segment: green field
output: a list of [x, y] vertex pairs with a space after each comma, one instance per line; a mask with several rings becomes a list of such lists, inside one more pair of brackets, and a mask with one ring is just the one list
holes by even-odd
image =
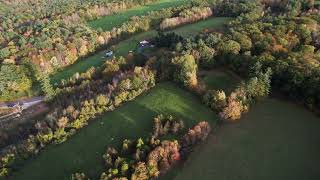
[[79, 171], [84, 172], [94, 178], [103, 171], [102, 155], [108, 145], [118, 145], [125, 137], [134, 138], [148, 135], [152, 127], [153, 117], [160, 113], [172, 114], [185, 120], [187, 126], [192, 126], [198, 121], [204, 120], [215, 123], [218, 118], [212, 111], [204, 106], [197, 97], [171, 83], [163, 83], [158, 85], [147, 93], [139, 97], [135, 100], [126, 104], [114, 111], [107, 113], [102, 117], [90, 122], [89, 126], [82, 129], [70, 139], [64, 143], [60, 145], [48, 147], [38, 156], [34, 159], [29, 161], [21, 170], [13, 174], [13, 179], [18, 180], [34, 180], [67, 179], [73, 173]]
[[310, 112], [296, 105], [273, 99], [268, 99], [253, 106], [248, 114], [238, 122], [226, 124], [215, 133], [215, 136], [210, 137], [208, 141], [193, 152], [185, 164], [171, 173], [171, 179], [182, 180], [190, 180], [194, 179], [209, 180], [213, 179], [226, 180], [307, 180], [316, 180], [320, 179], [320, 173], [318, 163], [320, 160], [320, 145], [319, 141], [320, 137], [320, 119]]
[[239, 85], [241, 81], [240, 77], [239, 77], [233, 73], [227, 70], [221, 69], [213, 69], [215, 70], [207, 71], [202, 71], [201, 74], [203, 82], [204, 82], [209, 89], [219, 89], [223, 90], [227, 92], [231, 92], [233, 90]]
[[[101, 51], [91, 56], [82, 60], [77, 61], [76, 63], [69, 66], [62, 70], [55, 73], [51, 76], [51, 80], [53, 84], [58, 83], [63, 79], [67, 79], [77, 72], [84, 72], [92, 66], [97, 67], [101, 66], [104, 62], [106, 58], [102, 58], [106, 51]], [[186, 25], [170, 31], [171, 32], [175, 32], [185, 37], [189, 37], [191, 35], [195, 35], [202, 31], [205, 28], [220, 28], [224, 24], [230, 21], [230, 18], [220, 17], [214, 17], [216, 18], [211, 18], [207, 20], [198, 22], [193, 24]], [[157, 31], [152, 30], [151, 31], [145, 32], [135, 35], [130, 38], [126, 40], [122, 41], [114, 46], [115, 54], [117, 56], [123, 56], [127, 55], [128, 51], [135, 50], [139, 41], [153, 37], [157, 35]]]
[[90, 26], [95, 29], [100, 28], [105, 31], [107, 31], [111, 30], [115, 27], [117, 27], [121, 26], [124, 22], [128, 21], [131, 17], [136, 16], [142, 16], [147, 14], [148, 12], [153, 11], [157, 11], [162, 9], [165, 8], [173, 7], [181, 5], [191, 1], [185, 0], [159, 0], [157, 2], [142, 6], [138, 6], [122, 12], [107, 16], [102, 17], [96, 20], [95, 20], [88, 22], [89, 26]]
[[209, 30], [219, 30], [224, 27], [222, 26], [233, 19], [229, 17], [214, 17], [201, 21], [197, 22], [197, 23], [185, 25], [177, 28], [173, 30], [175, 32], [180, 35], [184, 37], [194, 36], [201, 32], [205, 29], [207, 28]]
[[[108, 50], [103, 50], [105, 51], [100, 51], [95, 54], [84, 59], [80, 60], [73, 64], [67, 67], [62, 70], [55, 73], [51, 76], [51, 82], [54, 84], [61, 83], [59, 82], [63, 79], [67, 79], [71, 77], [77, 72], [81, 73], [84, 72], [91, 67], [98, 67], [102, 65], [107, 59], [103, 57], [105, 53]], [[134, 36], [126, 40], [122, 41], [114, 46], [114, 52], [115, 56], [126, 56], [130, 50], [134, 50], [136, 47], [139, 41], [153, 36], [157, 33], [154, 31], [149, 31], [147, 32], [141, 33]]]

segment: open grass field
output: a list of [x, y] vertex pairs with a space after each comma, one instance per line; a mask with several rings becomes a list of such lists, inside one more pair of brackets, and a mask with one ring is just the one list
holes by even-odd
[[112, 30], [112, 28], [121, 26], [124, 22], [128, 21], [131, 17], [135, 16], [139, 16], [146, 15], [148, 12], [153, 11], [157, 11], [162, 9], [165, 8], [173, 7], [181, 5], [191, 1], [185, 0], [159, 0], [157, 2], [142, 6], [138, 6], [127, 10], [122, 12], [107, 16], [102, 17], [96, 20], [95, 20], [88, 22], [89, 26], [90, 26], [95, 29], [101, 28], [102, 30], [107, 31]]
[[103, 58], [104, 54], [110, 49], [114, 50], [114, 55], [117, 56], [126, 56], [130, 50], [134, 51], [137, 47], [139, 42], [142, 40], [150, 38], [154, 36], [156, 36], [157, 32], [152, 30], [153, 31], [149, 31], [141, 33], [140, 33], [120, 42], [107, 50], [100, 51], [95, 54], [84, 59], [78, 61], [62, 70], [55, 73], [51, 76], [51, 82], [54, 84], [61, 83], [59, 82], [63, 79], [67, 79], [69, 78], [77, 72], [81, 73], [84, 72], [91, 67], [98, 67], [102, 65], [106, 60], [109, 60], [107, 58]]
[[215, 70], [207, 71], [203, 71], [200, 73], [203, 81], [209, 89], [220, 89], [225, 91], [228, 93], [229, 93], [233, 90], [239, 85], [241, 81], [240, 77], [229, 71], [224, 69], [213, 69]]
[[273, 99], [268, 99], [253, 106], [248, 114], [238, 122], [226, 124], [215, 133], [215, 136], [211, 136], [206, 143], [196, 149], [191, 155], [183, 167], [177, 168], [168, 179], [183, 180], [191, 180], [195, 179], [208, 180], [216, 179], [223, 180], [288, 180], [316, 180], [320, 179], [320, 174], [318, 162], [320, 161], [320, 119], [310, 112], [299, 106], [282, 101]]
[[184, 37], [188, 37], [197, 35], [198, 33], [203, 31], [204, 29], [213, 30], [218, 30], [222, 29], [225, 24], [233, 19], [234, 18], [226, 17], [214, 17], [201, 21], [197, 22], [193, 24], [188, 24], [177, 28], [173, 30], [174, 32]]
[[105, 114], [104, 116], [93, 121], [86, 127], [82, 129], [75, 135], [63, 144], [49, 147], [45, 150], [35, 159], [28, 161], [21, 170], [14, 174], [13, 179], [18, 180], [35, 180], [68, 179], [71, 174], [79, 171], [84, 172], [95, 179], [103, 172], [103, 164], [102, 155], [105, 151], [107, 146], [114, 145], [118, 145], [125, 138], [134, 138], [146, 136], [152, 130], [153, 117], [160, 113], [167, 114], [171, 114], [184, 119], [187, 126], [192, 126], [197, 122], [203, 120], [213, 123], [217, 121], [218, 117], [209, 109], [203, 105], [197, 97], [169, 82], [159, 84], [147, 93], [139, 97], [134, 101], [127, 103], [116, 110]]
[[[69, 78], [77, 72], [81, 73], [84, 72], [91, 67], [98, 67], [102, 65], [108, 59], [104, 58], [103, 57], [105, 53], [108, 50], [103, 50], [105, 51], [100, 51], [95, 54], [84, 59], [80, 60], [73, 64], [67, 67], [62, 70], [55, 73], [51, 76], [51, 82], [54, 84], [59, 83], [63, 79], [67, 79]], [[149, 31], [147, 32], [141, 33], [136, 35], [113, 46], [114, 48], [114, 55], [117, 56], [126, 56], [130, 50], [134, 50], [136, 47], [139, 41], [153, 36], [156, 35], [156, 31]]]
[[[106, 51], [101, 51], [96, 53], [96, 54], [82, 60], [80, 60], [62, 70], [55, 73], [51, 76], [51, 81], [53, 84], [58, 83], [63, 79], [69, 78], [77, 72], [84, 72], [88, 69], [93, 66], [98, 67], [102, 65], [106, 59], [102, 57]], [[205, 28], [219, 28], [223, 26], [223, 25], [231, 20], [230, 18], [218, 17], [214, 17], [216, 18], [211, 18], [202, 22], [202, 21], [196, 23], [183, 26], [170, 31], [175, 32], [185, 37], [189, 37], [189, 36], [198, 34]], [[137, 46], [139, 41], [146, 39], [151, 38], [157, 35], [157, 31], [152, 30], [151, 31], [145, 32], [135, 35], [128, 39], [120, 42], [114, 46], [114, 50], [115, 56], [126, 56], [129, 50], [135, 50]]]

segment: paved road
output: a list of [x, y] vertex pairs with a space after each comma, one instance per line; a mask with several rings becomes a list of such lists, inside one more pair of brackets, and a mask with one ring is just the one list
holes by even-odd
[[0, 107], [15, 107], [13, 106], [20, 104], [18, 103], [22, 104], [23, 109], [24, 108], [27, 108], [31, 106], [40, 102], [44, 101], [44, 98], [46, 97], [40, 96], [36, 96], [38, 97], [33, 97], [19, 100], [15, 101], [7, 102], [0, 102]]
[[2, 127], [2, 124], [15, 118], [19, 118], [23, 115], [25, 114], [23, 110], [28, 110], [29, 107], [36, 105], [44, 101], [44, 97], [40, 96], [39, 97], [35, 97], [19, 100], [10, 102], [6, 102], [0, 103], [0, 108], [6, 108], [8, 107], [13, 109], [13, 111], [12, 113], [1, 116], [0, 117], [0, 121]]

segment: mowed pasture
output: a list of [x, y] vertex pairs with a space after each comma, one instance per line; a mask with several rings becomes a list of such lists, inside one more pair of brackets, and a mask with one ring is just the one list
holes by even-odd
[[148, 12], [153, 11], [157, 11], [166, 8], [178, 6], [189, 2], [191, 2], [187, 0], [159, 0], [159, 1], [142, 6], [138, 6], [124, 11], [122, 12], [116, 13], [112, 15], [102, 17], [98, 19], [88, 22], [89, 26], [95, 29], [101, 28], [102, 30], [107, 31], [111, 30], [115, 27], [117, 27], [121, 26], [124, 22], [128, 21], [131, 17], [136, 16], [140, 16], [147, 15]]
[[[75, 63], [67, 67], [60, 71], [58, 71], [51, 76], [51, 82], [54, 84], [60, 83], [61, 79], [68, 79], [77, 72], [81, 73], [84, 72], [91, 67], [98, 67], [102, 65], [107, 59], [103, 58], [104, 54], [105, 54], [106, 50], [104, 51], [100, 51], [93, 55], [78, 61]], [[186, 37], [193, 36], [191, 35], [196, 35], [201, 32], [206, 28], [212, 29], [219, 28], [223, 27], [223, 25], [229, 22], [232, 18], [219, 17], [215, 17], [206, 20], [191, 24], [186, 25], [169, 31], [170, 32], [175, 32], [180, 35]], [[130, 50], [135, 50], [139, 42], [145, 39], [149, 39], [156, 36], [157, 34], [156, 30], [151, 30], [151, 31], [140, 33], [122, 41], [110, 48], [114, 50], [115, 56], [126, 56]]]
[[189, 180], [196, 179], [209, 180], [213, 179], [226, 180], [257, 180], [299, 180], [303, 179], [314, 180], [320, 179], [320, 173], [318, 163], [320, 160], [320, 135], [319, 131], [320, 127], [320, 119], [310, 112], [299, 106], [283, 101], [270, 98], [258, 103], [251, 108], [250, 112], [237, 122], [224, 124], [214, 135], [210, 137], [206, 143], [198, 147], [191, 155], [185, 164], [181, 167], [172, 172], [170, 178], [177, 180]]
[[188, 37], [197, 35], [199, 33], [205, 31], [203, 30], [212, 31], [214, 30], [219, 31], [223, 29], [225, 24], [226, 24], [232, 20], [233, 20], [233, 18], [227, 17], [212, 17], [205, 20], [200, 21], [192, 24], [189, 24], [176, 28], [173, 30], [172, 31], [184, 37]]
[[189, 127], [203, 120], [210, 122], [213, 126], [217, 122], [218, 118], [209, 108], [205, 107], [197, 97], [169, 82], [160, 84], [135, 100], [123, 105], [114, 111], [105, 114], [101, 117], [90, 122], [88, 126], [82, 129], [76, 134], [63, 144], [50, 146], [42, 152], [34, 159], [27, 162], [20, 170], [13, 174], [13, 179], [18, 180], [27, 180], [25, 179], [39, 180], [48, 179], [46, 180], [68, 179], [72, 173], [79, 172], [83, 172], [89, 175], [93, 179], [97, 179], [104, 169], [102, 156], [108, 146], [116, 146], [120, 144], [124, 138], [135, 138], [148, 136], [152, 129], [153, 119], [157, 114], [171, 114], [185, 120], [185, 124]]
[[215, 70], [205, 71], [201, 71], [200, 74], [202, 80], [205, 84], [208, 89], [223, 90], [229, 93], [236, 88], [240, 83], [242, 81], [241, 78], [232, 72], [228, 70], [224, 69], [213, 69]]

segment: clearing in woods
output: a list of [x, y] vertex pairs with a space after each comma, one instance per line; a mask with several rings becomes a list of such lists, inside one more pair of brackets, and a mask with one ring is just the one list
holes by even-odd
[[90, 26], [95, 29], [101, 28], [102, 30], [107, 31], [112, 30], [113, 28], [121, 26], [124, 22], [128, 21], [131, 17], [136, 16], [140, 16], [147, 15], [147, 13], [153, 11], [157, 11], [166, 8], [178, 6], [183, 4], [186, 3], [191, 2], [187, 0], [159, 0], [159, 1], [142, 6], [138, 6], [121, 12], [99, 18], [99, 19], [88, 22], [89, 26]]
[[[101, 57], [103, 57], [106, 51], [106, 50], [104, 51], [100, 51], [95, 54], [84, 59], [80, 60], [73, 64], [67, 67], [60, 71], [58, 71], [51, 76], [51, 82], [54, 84], [58, 84], [63, 79], [68, 79], [77, 72], [80, 73], [84, 72], [91, 67], [99, 67], [104, 63], [106, 59]], [[223, 27], [223, 25], [227, 23], [232, 20], [232, 18], [222, 17], [214, 17], [203, 21], [198, 22], [191, 24], [185, 25], [169, 31], [170, 32], [175, 32], [180, 35], [186, 37], [200, 33], [203, 29], [208, 28], [211, 30]], [[141, 33], [140, 33], [120, 42], [112, 47], [116, 56], [126, 56], [130, 50], [135, 50], [139, 42], [142, 40], [151, 38], [157, 35], [157, 32], [153, 30]]]

